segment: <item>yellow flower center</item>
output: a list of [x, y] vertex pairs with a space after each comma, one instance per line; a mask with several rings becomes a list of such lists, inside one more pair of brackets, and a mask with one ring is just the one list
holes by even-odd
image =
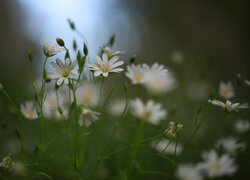
[[82, 97], [84, 101], [88, 104], [90, 104], [94, 97], [94, 93], [90, 91], [89, 91], [85, 93], [84, 93]]
[[83, 115], [85, 118], [89, 118], [91, 115], [92, 114], [88, 111], [86, 112], [84, 112]]
[[226, 97], [227, 95], [228, 97], [229, 90], [228, 92], [228, 88], [227, 90], [226, 88], [222, 90], [222, 96]]
[[109, 71], [112, 66], [107, 64], [108, 65], [102, 64], [97, 64], [99, 65], [99, 69], [103, 72], [105, 72]]
[[221, 170], [221, 165], [217, 163], [214, 163], [212, 166], [213, 170], [217, 173], [219, 173]]
[[142, 79], [142, 77], [140, 75], [136, 74], [134, 75], [134, 79], [136, 82], [140, 82]]
[[55, 50], [55, 46], [51, 46], [53, 47], [47, 47], [48, 50], [52, 52], [56, 51]]
[[57, 104], [56, 100], [49, 100], [48, 103], [50, 106], [55, 107]]
[[33, 118], [34, 115], [32, 111], [26, 111], [25, 114], [27, 117], [32, 118]]

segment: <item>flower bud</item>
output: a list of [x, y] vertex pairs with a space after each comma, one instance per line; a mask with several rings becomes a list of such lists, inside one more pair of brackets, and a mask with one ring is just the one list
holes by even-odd
[[33, 59], [32, 51], [30, 49], [29, 52], [28, 56], [30, 61], [34, 60]]
[[68, 18], [68, 22], [72, 30], [75, 30], [75, 26], [73, 22], [69, 19]]
[[115, 39], [115, 35], [114, 35], [110, 38], [109, 43], [110, 44], [108, 45], [113, 46]]
[[131, 56], [129, 61], [131, 64], [135, 62], [136, 55], [132, 55], [134, 56]]
[[77, 44], [75, 38], [73, 41], [73, 48], [76, 52], [77, 48]]
[[63, 110], [59, 105], [58, 110], [59, 114], [60, 112], [60, 115], [63, 115]]
[[165, 131], [163, 135], [166, 139], [167, 138], [174, 139], [176, 137], [176, 133], [174, 133], [172, 129], [169, 129], [165, 130]]
[[237, 85], [240, 86], [242, 82], [242, 80], [241, 76], [238, 72], [237, 76], [237, 80], [236, 78], [237, 82]]
[[88, 49], [85, 43], [84, 42], [84, 47], [83, 51], [86, 57], [88, 54]]
[[3, 86], [0, 82], [0, 93], [3, 89]]
[[64, 41], [60, 38], [58, 37], [57, 36], [56, 40], [59, 46], [64, 47], [65, 45]]

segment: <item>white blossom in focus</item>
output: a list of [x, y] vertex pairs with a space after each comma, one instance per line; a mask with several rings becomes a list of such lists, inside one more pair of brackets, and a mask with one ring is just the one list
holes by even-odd
[[213, 105], [222, 107], [224, 111], [225, 110], [226, 112], [239, 111], [237, 110], [242, 109], [249, 108], [248, 104], [247, 103], [243, 104], [237, 103], [232, 104], [232, 102], [228, 100], [224, 103], [218, 100], [209, 100], [207, 101]]
[[59, 46], [59, 45], [55, 43], [54, 45], [53, 42], [49, 41], [48, 44], [43, 38], [42, 40], [41, 38], [40, 43], [43, 47], [43, 48], [45, 55], [52, 56], [59, 52], [63, 51], [66, 49]]
[[104, 54], [105, 52], [108, 56], [109, 57], [110, 57], [123, 54], [126, 52], [122, 51], [114, 51], [110, 48], [106, 46], [105, 47], [101, 47], [101, 48]]

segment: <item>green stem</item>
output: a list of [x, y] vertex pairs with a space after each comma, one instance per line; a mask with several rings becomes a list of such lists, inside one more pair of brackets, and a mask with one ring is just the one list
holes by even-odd
[[166, 150], [170, 144], [171, 143], [171, 139], [166, 146], [160, 153], [161, 154], [163, 154]]

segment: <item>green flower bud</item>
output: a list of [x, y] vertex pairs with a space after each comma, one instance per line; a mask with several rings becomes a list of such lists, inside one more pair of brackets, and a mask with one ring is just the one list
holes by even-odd
[[60, 115], [63, 115], [63, 110], [59, 105], [58, 110], [59, 114], [60, 112]]
[[60, 38], [58, 37], [57, 36], [56, 40], [59, 46], [64, 47], [65, 45], [64, 41]]
[[0, 82], [0, 93], [3, 89], [3, 86]]
[[134, 55], [130, 57], [129, 61], [131, 64], [135, 62], [136, 55]]
[[33, 59], [32, 51], [30, 49], [29, 52], [28, 56], [30, 61], [34, 60]]
[[68, 22], [72, 30], [75, 30], [75, 26], [73, 22], [69, 19], [68, 18]]
[[115, 35], [114, 35], [110, 38], [109, 43], [110, 44], [108, 45], [113, 46], [115, 39]]
[[85, 43], [84, 42], [84, 47], [83, 51], [86, 57], [88, 54], [88, 49]]
[[75, 38], [73, 41], [73, 48], [76, 52], [77, 48], [77, 44]]
[[240, 74], [238, 72], [237, 76], [237, 80], [236, 78], [237, 82], [237, 84], [239, 87], [242, 83], [242, 79]]

